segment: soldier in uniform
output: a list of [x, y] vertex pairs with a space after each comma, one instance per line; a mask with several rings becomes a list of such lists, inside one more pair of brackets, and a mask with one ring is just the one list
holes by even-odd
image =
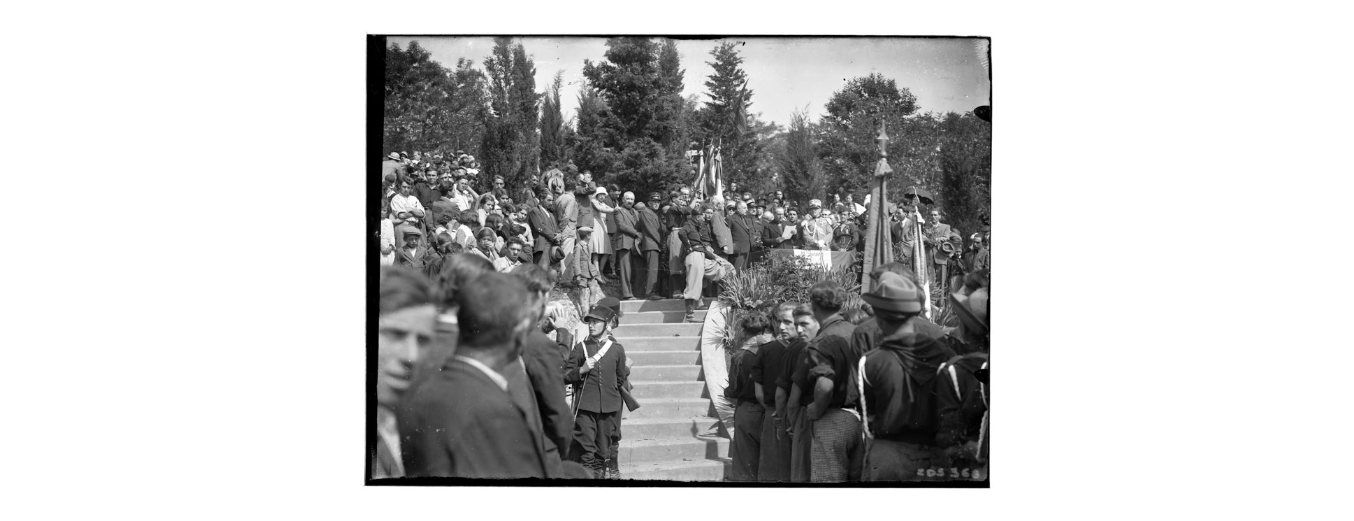
[[610, 446], [623, 404], [619, 389], [628, 383], [629, 371], [623, 346], [609, 339], [610, 327], [616, 313], [603, 305], [593, 306], [585, 318], [590, 336], [575, 347], [566, 366], [565, 381], [576, 386], [575, 397], [576, 416], [573, 433], [573, 445], [569, 453], [570, 459], [582, 463], [598, 478], [606, 477], [607, 460], [612, 452]]

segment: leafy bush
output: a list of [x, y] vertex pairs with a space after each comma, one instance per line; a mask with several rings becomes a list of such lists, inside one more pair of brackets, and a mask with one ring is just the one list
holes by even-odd
[[[718, 298], [735, 309], [732, 319], [741, 315], [737, 310], [761, 310], [770, 312], [774, 306], [785, 301], [807, 302], [810, 289], [819, 282], [830, 279], [836, 282], [849, 294], [843, 310], [861, 307], [859, 274], [847, 266], [825, 269], [801, 257], [793, 256], [785, 258], [772, 258], [753, 264], [741, 272], [726, 278]], [[736, 321], [731, 320], [730, 325], [737, 325]]]

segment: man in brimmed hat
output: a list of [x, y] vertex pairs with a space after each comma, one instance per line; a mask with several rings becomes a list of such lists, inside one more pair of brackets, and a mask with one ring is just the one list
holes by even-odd
[[383, 179], [393, 174], [397, 178], [406, 173], [406, 167], [400, 160], [400, 155], [396, 152], [391, 152], [382, 162], [382, 166], [381, 175]]
[[945, 434], [950, 425], [963, 425], [958, 417], [959, 399], [952, 387], [953, 379], [941, 367], [955, 354], [940, 341], [918, 333], [916, 321], [923, 308], [923, 292], [911, 279], [897, 273], [885, 272], [879, 276], [872, 290], [861, 298], [873, 307], [881, 332], [880, 345], [862, 355], [855, 369], [855, 379], [865, 424], [867, 443], [863, 479], [867, 481], [907, 481], [935, 479], [937, 469], [943, 469], [948, 480], [949, 462], [941, 452], [954, 438]]
[[638, 209], [638, 228], [640, 232], [639, 249], [642, 256], [641, 271], [637, 274], [636, 281], [643, 281], [640, 294], [644, 298], [652, 300], [659, 300], [663, 297], [656, 293], [658, 279], [661, 251], [664, 244], [664, 240], [661, 220], [656, 212], [657, 208], [661, 206], [663, 196], [658, 192], [652, 192], [649, 197], [649, 204]]
[[574, 348], [566, 365], [565, 381], [577, 386], [574, 397], [577, 414], [574, 425], [574, 442], [569, 452], [570, 459], [581, 463], [599, 478], [603, 477], [611, 451], [610, 446], [623, 403], [620, 390], [628, 381], [629, 371], [623, 346], [608, 337], [616, 312], [606, 306], [598, 305], [593, 307], [584, 318], [588, 328], [589, 336]]

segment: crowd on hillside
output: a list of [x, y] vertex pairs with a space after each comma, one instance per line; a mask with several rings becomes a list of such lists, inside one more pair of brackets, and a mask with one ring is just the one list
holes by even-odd
[[[637, 194], [616, 185], [599, 186], [588, 171], [580, 173], [569, 164], [554, 177], [538, 176], [522, 186], [508, 187], [500, 176], [488, 181], [490, 187], [480, 194], [472, 187], [482, 183], [475, 159], [458, 151], [449, 160], [437, 155], [390, 153], [382, 164], [380, 263], [435, 273], [445, 256], [462, 251], [486, 258], [502, 273], [529, 262], [555, 271], [572, 293], [580, 316], [603, 296], [600, 285], [616, 279], [621, 299], [685, 298], [690, 312], [703, 306], [703, 298], [718, 295], [708, 284], [763, 257], [771, 248], [863, 252], [867, 195], [858, 202], [855, 194], [834, 195], [832, 200], [787, 201], [782, 191], [756, 196], [732, 183], [723, 194], [702, 198], [686, 186], [674, 186], [665, 192]], [[901, 206], [889, 204], [894, 242], [901, 260], [910, 264], [917, 220], [924, 224], [922, 235], [933, 280], [953, 289], [965, 274], [990, 268], [990, 229], [986, 224], [964, 239], [959, 231], [944, 222], [939, 208], [928, 211], [913, 198]]]
[[[801, 209], [779, 193], [759, 199], [730, 185], [727, 196], [698, 197], [686, 186], [640, 198], [615, 186], [597, 187], [588, 172], [556, 171], [510, 190], [498, 177], [482, 195], [470, 187], [477, 182], [474, 158], [457, 153], [454, 159], [393, 153], [382, 164], [376, 442], [371, 455], [371, 477], [618, 478], [621, 407], [630, 406], [629, 360], [611, 332], [620, 325], [621, 299], [683, 297], [688, 321], [718, 290], [720, 280], [772, 249], [860, 250], [862, 205], [850, 195], [826, 205], [815, 198]], [[746, 340], [734, 360], [726, 396], [736, 402], [732, 480], [817, 482], [978, 479], [986, 475], [986, 332], [966, 328], [956, 332], [921, 317], [923, 297], [908, 257], [875, 269], [877, 283], [862, 297], [868, 306], [844, 313], [845, 290], [830, 281], [813, 287], [808, 302], [781, 302], [774, 314], [752, 313], [738, 324]], [[961, 239], [933, 210], [919, 238], [910, 224], [925, 220], [920, 207], [908, 204], [894, 212], [894, 234], [899, 242], [924, 241], [934, 253], [921, 260], [935, 265], [962, 264], [953, 283], [969, 314], [987, 321], [987, 231], [970, 237], [970, 250], [956, 249]], [[562, 327], [568, 310], [549, 296], [556, 285], [569, 287], [584, 327]], [[600, 289], [608, 278], [618, 278], [621, 295], [606, 296]]]

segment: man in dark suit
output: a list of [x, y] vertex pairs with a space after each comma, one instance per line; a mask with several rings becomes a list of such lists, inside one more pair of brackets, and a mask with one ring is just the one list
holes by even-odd
[[663, 297], [655, 292], [658, 278], [660, 255], [664, 239], [661, 222], [655, 210], [661, 203], [661, 194], [653, 191], [650, 195], [648, 207], [641, 205], [638, 212], [638, 220], [640, 235], [639, 248], [643, 256], [642, 289], [644, 296], [651, 300], [658, 300]]
[[560, 231], [554, 215], [550, 210], [552, 199], [548, 190], [543, 188], [540, 192], [539, 205], [531, 208], [528, 214], [528, 224], [531, 228], [534, 240], [533, 251], [533, 259], [536, 264], [548, 269], [551, 261], [551, 255], [550, 251], [552, 247], [560, 244]]
[[622, 205], [609, 215], [614, 221], [615, 230], [613, 242], [615, 253], [614, 259], [617, 275], [620, 280], [621, 299], [633, 299], [632, 282], [633, 275], [632, 254], [636, 247], [637, 239], [641, 236], [636, 227], [638, 216], [634, 209], [635, 197], [632, 192], [625, 192], [622, 197]]
[[756, 232], [757, 228], [754, 218], [748, 215], [748, 207], [746, 202], [739, 201], [735, 203], [735, 214], [728, 218], [728, 225], [731, 231], [732, 245], [731, 261], [735, 268], [741, 271], [746, 267], [748, 256], [751, 250], [752, 237]]
[[404, 477], [396, 412], [400, 400], [411, 383], [413, 366], [422, 348], [430, 342], [433, 335], [436, 313], [432, 287], [425, 278], [413, 271], [394, 267], [381, 268], [378, 307], [378, 332], [376, 440], [375, 450], [372, 456], [372, 479]]
[[595, 305], [585, 318], [590, 336], [574, 349], [566, 366], [565, 381], [576, 386], [575, 403], [574, 441], [569, 453], [570, 459], [581, 463], [599, 478], [603, 477], [611, 451], [610, 445], [623, 403], [619, 389], [627, 383], [629, 372], [623, 346], [609, 339], [609, 329], [616, 312], [606, 306]]
[[763, 246], [767, 249], [786, 249], [790, 247], [783, 238], [784, 226], [782, 222], [776, 218], [774, 213], [770, 212], [766, 212], [763, 216], [762, 235], [762, 240]]
[[486, 273], [465, 282], [456, 294], [459, 341], [455, 353], [402, 403], [399, 421], [405, 470], [409, 476], [434, 476], [505, 479], [547, 477], [547, 467], [543, 433], [533, 429], [527, 418], [538, 415], [538, 411], [524, 410], [513, 401], [504, 371], [519, 358], [534, 323], [536, 310], [528, 306], [528, 292], [523, 280], [506, 274]]

